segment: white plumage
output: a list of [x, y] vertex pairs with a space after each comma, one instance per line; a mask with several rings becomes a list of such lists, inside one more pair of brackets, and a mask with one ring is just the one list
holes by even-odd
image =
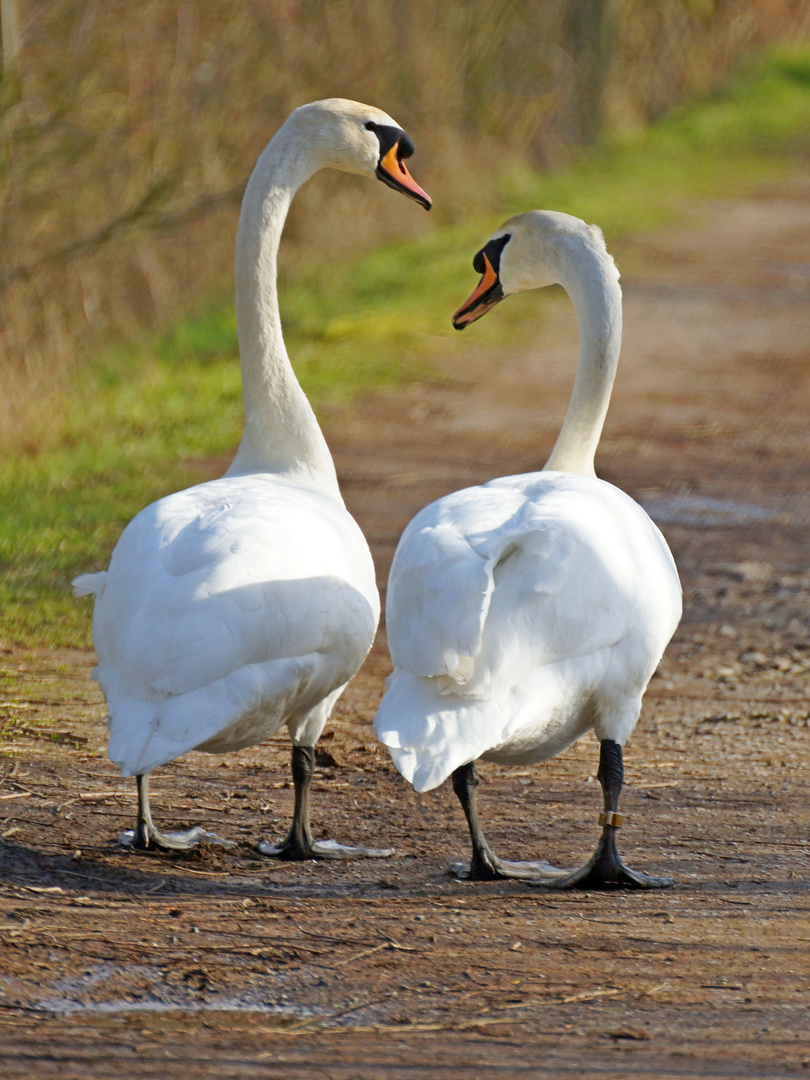
[[459, 766], [480, 757], [511, 764], [537, 763], [555, 755], [593, 727], [599, 737], [624, 742], [636, 724], [643, 691], [679, 619], [680, 595], [673, 560], [660, 533], [641, 508], [618, 488], [599, 480], [559, 472], [537, 473], [497, 480], [450, 495], [419, 512], [403, 534], [391, 572], [386, 614], [394, 670], [375, 723], [376, 734], [388, 747], [400, 773], [421, 792], [438, 786]]
[[110, 705], [110, 758], [125, 775], [144, 774], [194, 748], [220, 753], [251, 745], [274, 734], [286, 720], [294, 741], [310, 745], [317, 741], [328, 714], [329, 697], [347, 683], [361, 664], [374, 637], [379, 611], [372, 559], [360, 530], [345, 508], [327, 495], [263, 474], [218, 479], [169, 496], [147, 507], [127, 526], [112, 556], [104, 592], [97, 601], [93, 628], [100, 660], [95, 675]]
[[[483, 281], [454, 319], [459, 329], [485, 312], [507, 293], [560, 280], [574, 298], [580, 319], [581, 355], [572, 401], [552, 456], [544, 471], [494, 480], [444, 497], [422, 510], [406, 528], [394, 556], [387, 596], [387, 634], [394, 667], [373, 726], [401, 773], [420, 792], [434, 788], [451, 775], [470, 821], [474, 852], [470, 876], [538, 876], [551, 869], [541, 864], [506, 864], [494, 858], [477, 826], [472, 763], [479, 758], [515, 765], [546, 761], [592, 729], [615, 757], [637, 724], [643, 692], [681, 615], [681, 592], [676, 567], [663, 536], [639, 505], [617, 488], [595, 477], [592, 466], [618, 359], [621, 325], [621, 299], [617, 272], [598, 230], [566, 215], [536, 212], [507, 221], [475, 259]], [[552, 883], [582, 884], [559, 874]]]
[[192, 749], [221, 753], [263, 741], [286, 723], [292, 736], [296, 805], [292, 831], [282, 846], [263, 845], [263, 852], [289, 858], [382, 855], [390, 852], [313, 843], [310, 831], [308, 796], [314, 745], [338, 696], [362, 663], [373, 640], [379, 615], [379, 600], [369, 546], [341, 499], [332, 459], [313, 412], [294, 375], [283, 342], [276, 290], [276, 256], [284, 219], [297, 188], [324, 165], [377, 177], [430, 208], [430, 200], [410, 176], [402, 160], [413, 151], [407, 136], [385, 112], [350, 101], [332, 99], [297, 108], [260, 156], [247, 188], [240, 216], [236, 255], [236, 301], [245, 398], [245, 429], [237, 456], [225, 477], [165, 497], [140, 512], [124, 530], [105, 573], [81, 576], [73, 583], [76, 595], [96, 594], [93, 635], [99, 661], [95, 674], [109, 706], [110, 757], [125, 775], [137, 775], [140, 800], [135, 846], [184, 848], [209, 835], [198, 829], [182, 834], [160, 834], [151, 822], [146, 774]]

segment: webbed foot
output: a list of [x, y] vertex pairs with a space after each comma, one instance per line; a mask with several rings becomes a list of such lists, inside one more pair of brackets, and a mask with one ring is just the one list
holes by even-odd
[[280, 845], [261, 840], [257, 849], [265, 856], [288, 861], [323, 860], [354, 860], [364, 858], [387, 858], [394, 854], [394, 848], [378, 849], [343, 845], [331, 840], [319, 841], [296, 841], [289, 836]]
[[559, 870], [545, 861], [510, 861], [497, 858], [490, 850], [484, 855], [480, 855], [469, 862], [457, 862], [450, 865], [448, 872], [458, 880], [481, 881], [504, 879], [513, 879], [532, 880], [545, 875], [550, 877], [555, 874], [566, 875], [567, 871]]
[[595, 853], [585, 865], [573, 871], [559, 871], [555, 874], [539, 875], [531, 882], [532, 886], [557, 890], [576, 889], [587, 891], [603, 891], [615, 889], [657, 889], [668, 888], [674, 884], [674, 878], [650, 876], [628, 868], [616, 851], [614, 838], [603, 835]]
[[595, 852], [589, 861], [580, 869], [549, 876], [542, 876], [531, 883], [539, 887], [559, 890], [568, 889], [592, 890], [631, 889], [660, 889], [672, 886], [675, 879], [648, 875], [629, 869], [617, 852], [616, 835], [624, 820], [617, 808], [623, 781], [623, 756], [621, 747], [615, 740], [601, 740], [598, 776], [604, 795], [604, 811], [599, 817], [602, 833]]
[[294, 814], [291, 828], [286, 838], [278, 845], [265, 840], [258, 843], [258, 850], [262, 855], [287, 861], [326, 860], [354, 860], [364, 858], [387, 858], [394, 854], [393, 848], [379, 849], [342, 845], [332, 840], [314, 841], [310, 827], [310, 789], [314, 768], [314, 751], [312, 747], [294, 746], [291, 761], [295, 795]]
[[136, 828], [119, 834], [119, 844], [140, 851], [162, 850], [169, 851], [187, 851], [195, 848], [204, 842], [218, 845], [227, 848], [235, 846], [233, 842], [227, 841], [217, 835], [197, 826], [182, 832], [162, 833], [155, 826], [151, 816], [148, 774], [141, 774], [136, 777], [138, 797], [138, 812]]
[[198, 826], [182, 832], [163, 833], [152, 826], [152, 828], [128, 830], [119, 835], [119, 844], [141, 851], [161, 850], [170, 851], [185, 851], [192, 850], [204, 842], [228, 848], [234, 847], [234, 843], [225, 839]]

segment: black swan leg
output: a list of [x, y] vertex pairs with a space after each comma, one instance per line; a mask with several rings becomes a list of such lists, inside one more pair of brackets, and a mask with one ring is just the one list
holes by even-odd
[[600, 761], [597, 775], [603, 790], [604, 802], [604, 811], [599, 817], [602, 833], [594, 855], [582, 868], [572, 872], [564, 872], [547, 877], [539, 877], [534, 883], [541, 887], [557, 889], [607, 890], [616, 888], [637, 889], [655, 889], [670, 887], [675, 882], [669, 877], [654, 877], [637, 872], [627, 867], [618, 853], [616, 842], [616, 834], [623, 822], [623, 816], [618, 813], [619, 797], [624, 783], [622, 746], [612, 740], [603, 740], [600, 745]]
[[136, 775], [138, 798], [138, 811], [136, 828], [122, 833], [119, 839], [123, 845], [141, 851], [161, 850], [170, 851], [186, 851], [195, 848], [202, 842], [212, 843], [225, 847], [232, 847], [232, 843], [198, 826], [183, 832], [171, 833], [162, 833], [153, 824], [149, 799], [149, 774]]
[[312, 859], [337, 859], [384, 858], [393, 855], [394, 849], [377, 849], [342, 845], [330, 840], [317, 842], [313, 840], [310, 825], [310, 791], [314, 768], [314, 747], [292, 746], [292, 771], [295, 798], [293, 821], [287, 837], [278, 845], [262, 840], [257, 847], [263, 855], [289, 861], [300, 861]]
[[502, 878], [535, 879], [541, 875], [549, 875], [555, 873], [555, 868], [544, 862], [512, 862], [499, 859], [491, 850], [481, 828], [477, 805], [477, 789], [479, 781], [474, 762], [456, 768], [452, 775], [453, 788], [463, 808], [469, 829], [472, 843], [472, 857], [470, 863], [454, 863], [450, 868], [451, 875], [464, 880], [494, 880]]

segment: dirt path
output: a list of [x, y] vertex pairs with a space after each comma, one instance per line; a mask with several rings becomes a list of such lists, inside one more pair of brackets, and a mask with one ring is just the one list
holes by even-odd
[[[378, 1078], [483, 1076], [730, 1077], [805, 1075], [810, 1067], [810, 611], [808, 423], [810, 404], [810, 185], [795, 184], [747, 201], [706, 205], [688, 226], [619, 247], [626, 301], [624, 358], [599, 459], [600, 473], [643, 501], [665, 529], [683, 574], [686, 617], [650, 688], [640, 728], [628, 747], [623, 846], [632, 866], [676, 875], [677, 888], [658, 895], [546, 895], [519, 883], [469, 885], [452, 881], [444, 869], [468, 848], [463, 819], [448, 785], [418, 798], [397, 776], [368, 729], [387, 669], [383, 637], [343, 699], [325, 740], [313, 799], [321, 834], [397, 846], [395, 859], [363, 865], [271, 865], [256, 857], [251, 846], [260, 835], [281, 835], [292, 807], [284, 740], [222, 759], [192, 755], [156, 775], [154, 805], [161, 825], [205, 823], [240, 843], [238, 850], [177, 859], [129, 855], [110, 842], [135, 812], [133, 784], [118, 779], [104, 752], [100, 699], [87, 681], [90, 655], [7, 656], [6, 722], [0, 742], [0, 1077], [120, 1078], [283, 1077]], [[420, 386], [363, 404], [351, 418], [335, 417], [328, 432], [349, 504], [372, 542], [383, 584], [397, 536], [413, 511], [449, 489], [541, 464], [565, 409], [577, 330], [562, 296], [538, 327], [537, 356], [481, 357], [440, 387]], [[589, 854], [597, 834], [596, 742], [588, 738], [545, 766], [512, 770], [484, 765], [483, 810], [495, 850], [573, 864]]]

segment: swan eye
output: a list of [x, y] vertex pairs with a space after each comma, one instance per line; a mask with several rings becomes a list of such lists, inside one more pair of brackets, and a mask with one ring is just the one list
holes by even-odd
[[371, 121], [365, 122], [365, 129], [376, 133], [377, 129], [377, 125]]

